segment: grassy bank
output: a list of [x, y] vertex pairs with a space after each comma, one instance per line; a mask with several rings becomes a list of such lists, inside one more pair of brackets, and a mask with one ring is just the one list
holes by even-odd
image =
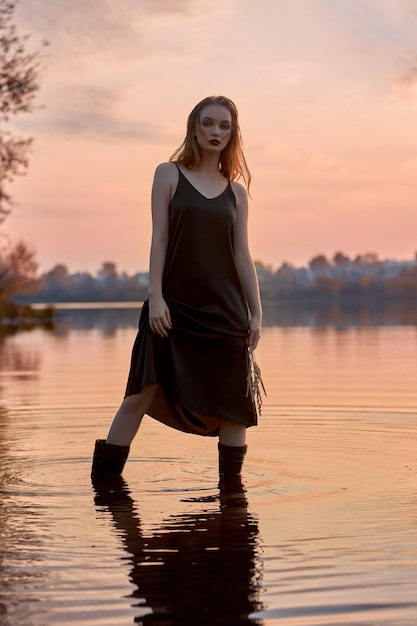
[[4, 301], [0, 303], [0, 332], [9, 330], [29, 329], [37, 326], [41, 326], [51, 328], [55, 317], [55, 308], [51, 305], [40, 309], [34, 308], [30, 305], [26, 304], [19, 304], [12, 302]]

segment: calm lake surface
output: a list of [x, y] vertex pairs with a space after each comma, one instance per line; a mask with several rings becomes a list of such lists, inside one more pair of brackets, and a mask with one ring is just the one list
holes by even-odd
[[417, 320], [412, 312], [350, 311], [286, 311], [267, 308], [265, 328], [257, 357], [268, 393], [259, 426], [248, 431], [248, 455], [244, 468], [245, 498], [221, 502], [217, 486], [217, 440], [178, 433], [146, 417], [133, 444], [123, 479], [105, 490], [93, 488], [89, 477], [94, 439], [103, 437], [122, 397], [138, 318], [138, 308], [87, 308], [60, 310], [55, 330], [24, 331], [0, 340], [0, 624], [9, 626], [70, 625], [247, 625], [318, 626], [326, 625], [413, 626], [417, 625]]

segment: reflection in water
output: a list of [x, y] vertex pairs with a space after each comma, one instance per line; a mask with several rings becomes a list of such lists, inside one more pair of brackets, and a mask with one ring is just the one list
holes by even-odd
[[[368, 326], [417, 325], [417, 307], [410, 304], [378, 303], [369, 302], [364, 304], [340, 302], [336, 301], [332, 304], [325, 302], [296, 302], [264, 303], [264, 312], [263, 323], [265, 327], [277, 326], [282, 327], [294, 326], [301, 327], [334, 327], [338, 328]], [[65, 334], [71, 330], [87, 330], [96, 329], [106, 336], [112, 336], [118, 329], [137, 328], [141, 304], [127, 307], [102, 303], [97, 303], [97, 309], [80, 303], [79, 308], [59, 309], [57, 314], [55, 332], [59, 334]]]
[[97, 330], [105, 336], [111, 336], [115, 334], [117, 330], [128, 328], [136, 329], [138, 326], [141, 305], [139, 303], [134, 307], [124, 307], [120, 305], [117, 307], [106, 306], [106, 303], [97, 303], [97, 308], [86, 307], [80, 304], [80, 308], [58, 309], [56, 320], [56, 333], [61, 334], [66, 334], [72, 330]]
[[[126, 369], [137, 324], [138, 310], [92, 311], [89, 321], [71, 310], [67, 325], [61, 317], [54, 332], [41, 329], [10, 335], [0, 342], [0, 624], [6, 626], [124, 626], [134, 621], [145, 626], [205, 626], [264, 623], [291, 626], [343, 625], [415, 626], [417, 606], [416, 447], [417, 434], [415, 381], [417, 336], [412, 309], [404, 312], [403, 325], [394, 325], [400, 310], [382, 315], [377, 326], [378, 311], [367, 317], [364, 311], [343, 316], [337, 311], [293, 311], [285, 318], [284, 309], [265, 309], [266, 326], [258, 357], [268, 391], [260, 426], [250, 433], [250, 453], [243, 469], [251, 506], [246, 508], [239, 493], [236, 502], [224, 492], [219, 506], [214, 441], [187, 437], [152, 420], [145, 420], [125, 473], [132, 491], [114, 484], [110, 491], [96, 486], [97, 513], [92, 502], [90, 477], [92, 442], [107, 427], [125, 384]], [[262, 555], [258, 533], [258, 515], [262, 539]], [[286, 326], [291, 318], [298, 327]], [[355, 325], [360, 316], [365, 326]]]
[[40, 353], [36, 348], [24, 347], [18, 345], [14, 342], [7, 341], [5, 338], [0, 338], [0, 372], [7, 372], [20, 375], [31, 376], [39, 370], [40, 366]]
[[413, 325], [417, 325], [417, 306], [410, 303], [399, 303], [401, 304], [378, 302], [357, 303], [339, 302], [335, 301], [332, 305], [328, 302], [300, 302], [289, 303], [264, 303], [264, 313], [263, 322], [264, 326], [330, 327], [343, 328], [347, 327]]
[[[36, 525], [42, 513], [41, 507], [32, 499], [27, 491], [23, 496], [20, 492], [23, 484], [21, 470], [16, 460], [16, 447], [23, 448], [21, 440], [16, 433], [16, 424], [7, 406], [0, 406], [0, 623], [9, 626], [17, 624], [29, 623], [27, 615], [27, 605], [34, 602], [33, 593], [36, 584], [40, 584], [46, 576], [45, 572], [35, 568], [42, 560], [42, 542], [37, 533]], [[2, 401], [19, 385], [25, 385], [38, 379], [41, 362], [40, 353], [36, 346], [21, 345], [16, 341], [18, 334], [11, 334], [0, 337], [0, 397]], [[18, 393], [16, 401], [22, 401], [23, 395]]]
[[130, 581], [137, 587], [132, 594], [140, 608], [134, 621], [144, 626], [205, 625], [262, 624], [250, 618], [250, 614], [262, 608], [259, 598], [262, 583], [257, 551], [259, 543], [257, 520], [247, 511], [247, 504], [241, 489], [226, 490], [220, 494], [220, 511], [202, 511], [198, 513], [186, 513], [168, 518], [159, 529], [149, 534], [143, 531], [136, 505], [123, 478], [119, 477], [108, 481], [96, 482], [94, 486], [96, 491], [95, 503], [99, 510], [111, 511], [114, 526], [121, 537], [131, 563]]
[[10, 416], [7, 410], [0, 406], [0, 625], [11, 626], [30, 623], [28, 616], [28, 605], [35, 603], [34, 592], [37, 585], [41, 586], [47, 577], [46, 571], [37, 567], [43, 561], [42, 542], [37, 533], [36, 525], [42, 513], [41, 507], [30, 498], [28, 502], [28, 492], [22, 497], [19, 492], [21, 488], [21, 476], [15, 461], [13, 446], [14, 442], [9, 433]]

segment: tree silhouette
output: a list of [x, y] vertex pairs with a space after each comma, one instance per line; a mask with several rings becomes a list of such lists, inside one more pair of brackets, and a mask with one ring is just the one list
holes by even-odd
[[28, 36], [20, 36], [12, 20], [16, 2], [12, 0], [0, 0], [0, 224], [10, 211], [12, 200], [6, 189], [8, 183], [12, 182], [15, 177], [24, 173], [28, 165], [28, 151], [33, 139], [17, 137], [7, 130], [7, 123], [11, 117], [32, 111], [34, 98], [39, 88], [40, 61], [41, 51], [48, 42], [43, 42], [42, 47], [34, 52], [26, 51]]
[[336, 252], [333, 258], [333, 262], [335, 266], [341, 269], [345, 269], [349, 266], [350, 260], [348, 256], [347, 256], [342, 252]]
[[[12, 199], [6, 188], [16, 176], [24, 174], [28, 165], [28, 154], [32, 139], [19, 137], [8, 131], [7, 124], [11, 117], [32, 111], [34, 99], [39, 87], [39, 80], [41, 51], [48, 42], [43, 42], [42, 47], [34, 52], [27, 51], [27, 43], [29, 36], [20, 36], [13, 22], [13, 15], [16, 4], [15, 0], [0, 0], [0, 225], [4, 221], [12, 205]], [[13, 242], [3, 233], [0, 240], [0, 318], [5, 310], [5, 303], [12, 301], [17, 294], [21, 295], [34, 288], [37, 266], [35, 251], [22, 241]]]
[[35, 278], [37, 270], [37, 264], [35, 259], [33, 250], [22, 241], [16, 243], [0, 249], [0, 304], [5, 301], [10, 300], [17, 294], [21, 295], [30, 292], [35, 286]]
[[321, 254], [315, 256], [309, 263], [310, 268], [314, 271], [326, 270], [330, 268], [331, 266], [325, 255]]

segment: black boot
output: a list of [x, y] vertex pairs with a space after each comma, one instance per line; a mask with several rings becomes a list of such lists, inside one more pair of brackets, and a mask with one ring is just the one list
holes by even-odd
[[222, 507], [243, 507], [247, 505], [244, 489], [241, 478], [241, 470], [247, 449], [246, 445], [240, 447], [228, 446], [218, 443], [219, 457], [219, 477], [220, 501]]
[[240, 474], [247, 449], [247, 445], [238, 447], [232, 446], [228, 446], [220, 443], [218, 444], [219, 458], [219, 474], [221, 478], [226, 477], [239, 476]]
[[119, 476], [122, 472], [129, 453], [130, 446], [121, 446], [113, 444], [109, 444], [104, 440], [96, 440], [91, 473], [91, 478], [102, 478], [110, 476]]

